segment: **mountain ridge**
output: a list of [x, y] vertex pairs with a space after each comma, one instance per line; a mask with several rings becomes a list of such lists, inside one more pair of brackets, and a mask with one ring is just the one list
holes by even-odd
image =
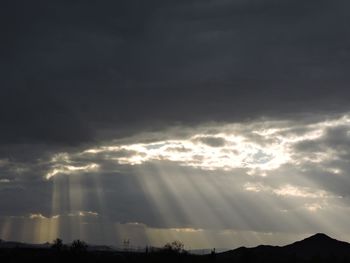
[[257, 262], [307, 262], [312, 259], [316, 258], [324, 261], [325, 262], [336, 262], [339, 258], [340, 260], [349, 259], [344, 262], [350, 262], [350, 243], [332, 238], [325, 234], [321, 233], [316, 234], [299, 241], [283, 246], [260, 245], [255, 247], [250, 248], [242, 247], [221, 253], [218, 256], [220, 262], [232, 261], [237, 262], [256, 262], [254, 259], [260, 259]]

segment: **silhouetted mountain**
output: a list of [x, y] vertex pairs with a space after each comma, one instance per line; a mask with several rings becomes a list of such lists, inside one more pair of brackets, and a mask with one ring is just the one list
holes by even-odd
[[336, 240], [324, 234], [319, 233], [303, 240], [284, 246], [268, 246], [262, 245], [252, 248], [241, 247], [237, 249], [218, 254], [217, 259], [221, 262], [300, 262], [350, 262], [350, 244], [346, 242]]
[[346, 242], [336, 240], [324, 234], [319, 233], [305, 239], [283, 247], [287, 251], [292, 251], [301, 255], [312, 255], [316, 254], [327, 255], [333, 254], [338, 255], [350, 256], [350, 244]]

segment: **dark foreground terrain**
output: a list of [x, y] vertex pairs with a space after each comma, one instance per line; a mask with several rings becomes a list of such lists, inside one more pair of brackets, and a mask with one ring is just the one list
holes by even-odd
[[182, 250], [163, 249], [141, 252], [133, 252], [109, 250], [96, 250], [85, 247], [37, 247], [29, 245], [14, 245], [13, 243], [3, 242], [0, 246], [0, 262], [34, 262], [38, 263], [43, 262], [82, 262], [86, 263], [93, 262], [239, 262], [316, 262], [350, 262], [350, 243], [339, 241], [331, 238], [323, 234], [316, 234], [316, 235], [283, 247], [271, 246], [260, 246], [253, 248], [247, 248], [243, 247], [233, 250], [221, 253], [213, 253], [206, 255], [193, 255]]

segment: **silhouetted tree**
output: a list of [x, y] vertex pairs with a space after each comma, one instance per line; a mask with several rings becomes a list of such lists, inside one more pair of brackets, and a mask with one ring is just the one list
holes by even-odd
[[52, 245], [51, 248], [58, 250], [62, 250], [63, 246], [63, 242], [62, 239], [57, 238], [57, 239], [54, 240]]
[[177, 253], [181, 253], [185, 252], [184, 248], [184, 244], [182, 242], [175, 240], [177, 241], [174, 241], [170, 243], [166, 243], [163, 248], [164, 251], [169, 252]]
[[214, 247], [211, 251], [210, 256], [211, 262], [215, 262], [216, 258], [216, 250]]
[[74, 240], [71, 245], [71, 250], [77, 252], [82, 252], [86, 251], [88, 246], [85, 242], [78, 239], [79, 240]]

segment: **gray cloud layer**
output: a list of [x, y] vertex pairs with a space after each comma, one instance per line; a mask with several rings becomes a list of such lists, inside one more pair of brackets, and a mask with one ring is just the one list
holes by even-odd
[[349, 18], [346, 11], [349, 6], [347, 2], [339, 0], [333, 1], [227, 1], [104, 1], [97, 3], [93, 1], [5, 1], [1, 16], [4, 35], [1, 50], [1, 69], [2, 73], [0, 121], [2, 126], [0, 137], [3, 143], [12, 142], [39, 142], [68, 145], [77, 144], [112, 134], [117, 136], [176, 123], [190, 124], [206, 121], [234, 121], [268, 115], [278, 117], [299, 113], [334, 112], [348, 109], [347, 101], [350, 95], [347, 88], [349, 63]]

